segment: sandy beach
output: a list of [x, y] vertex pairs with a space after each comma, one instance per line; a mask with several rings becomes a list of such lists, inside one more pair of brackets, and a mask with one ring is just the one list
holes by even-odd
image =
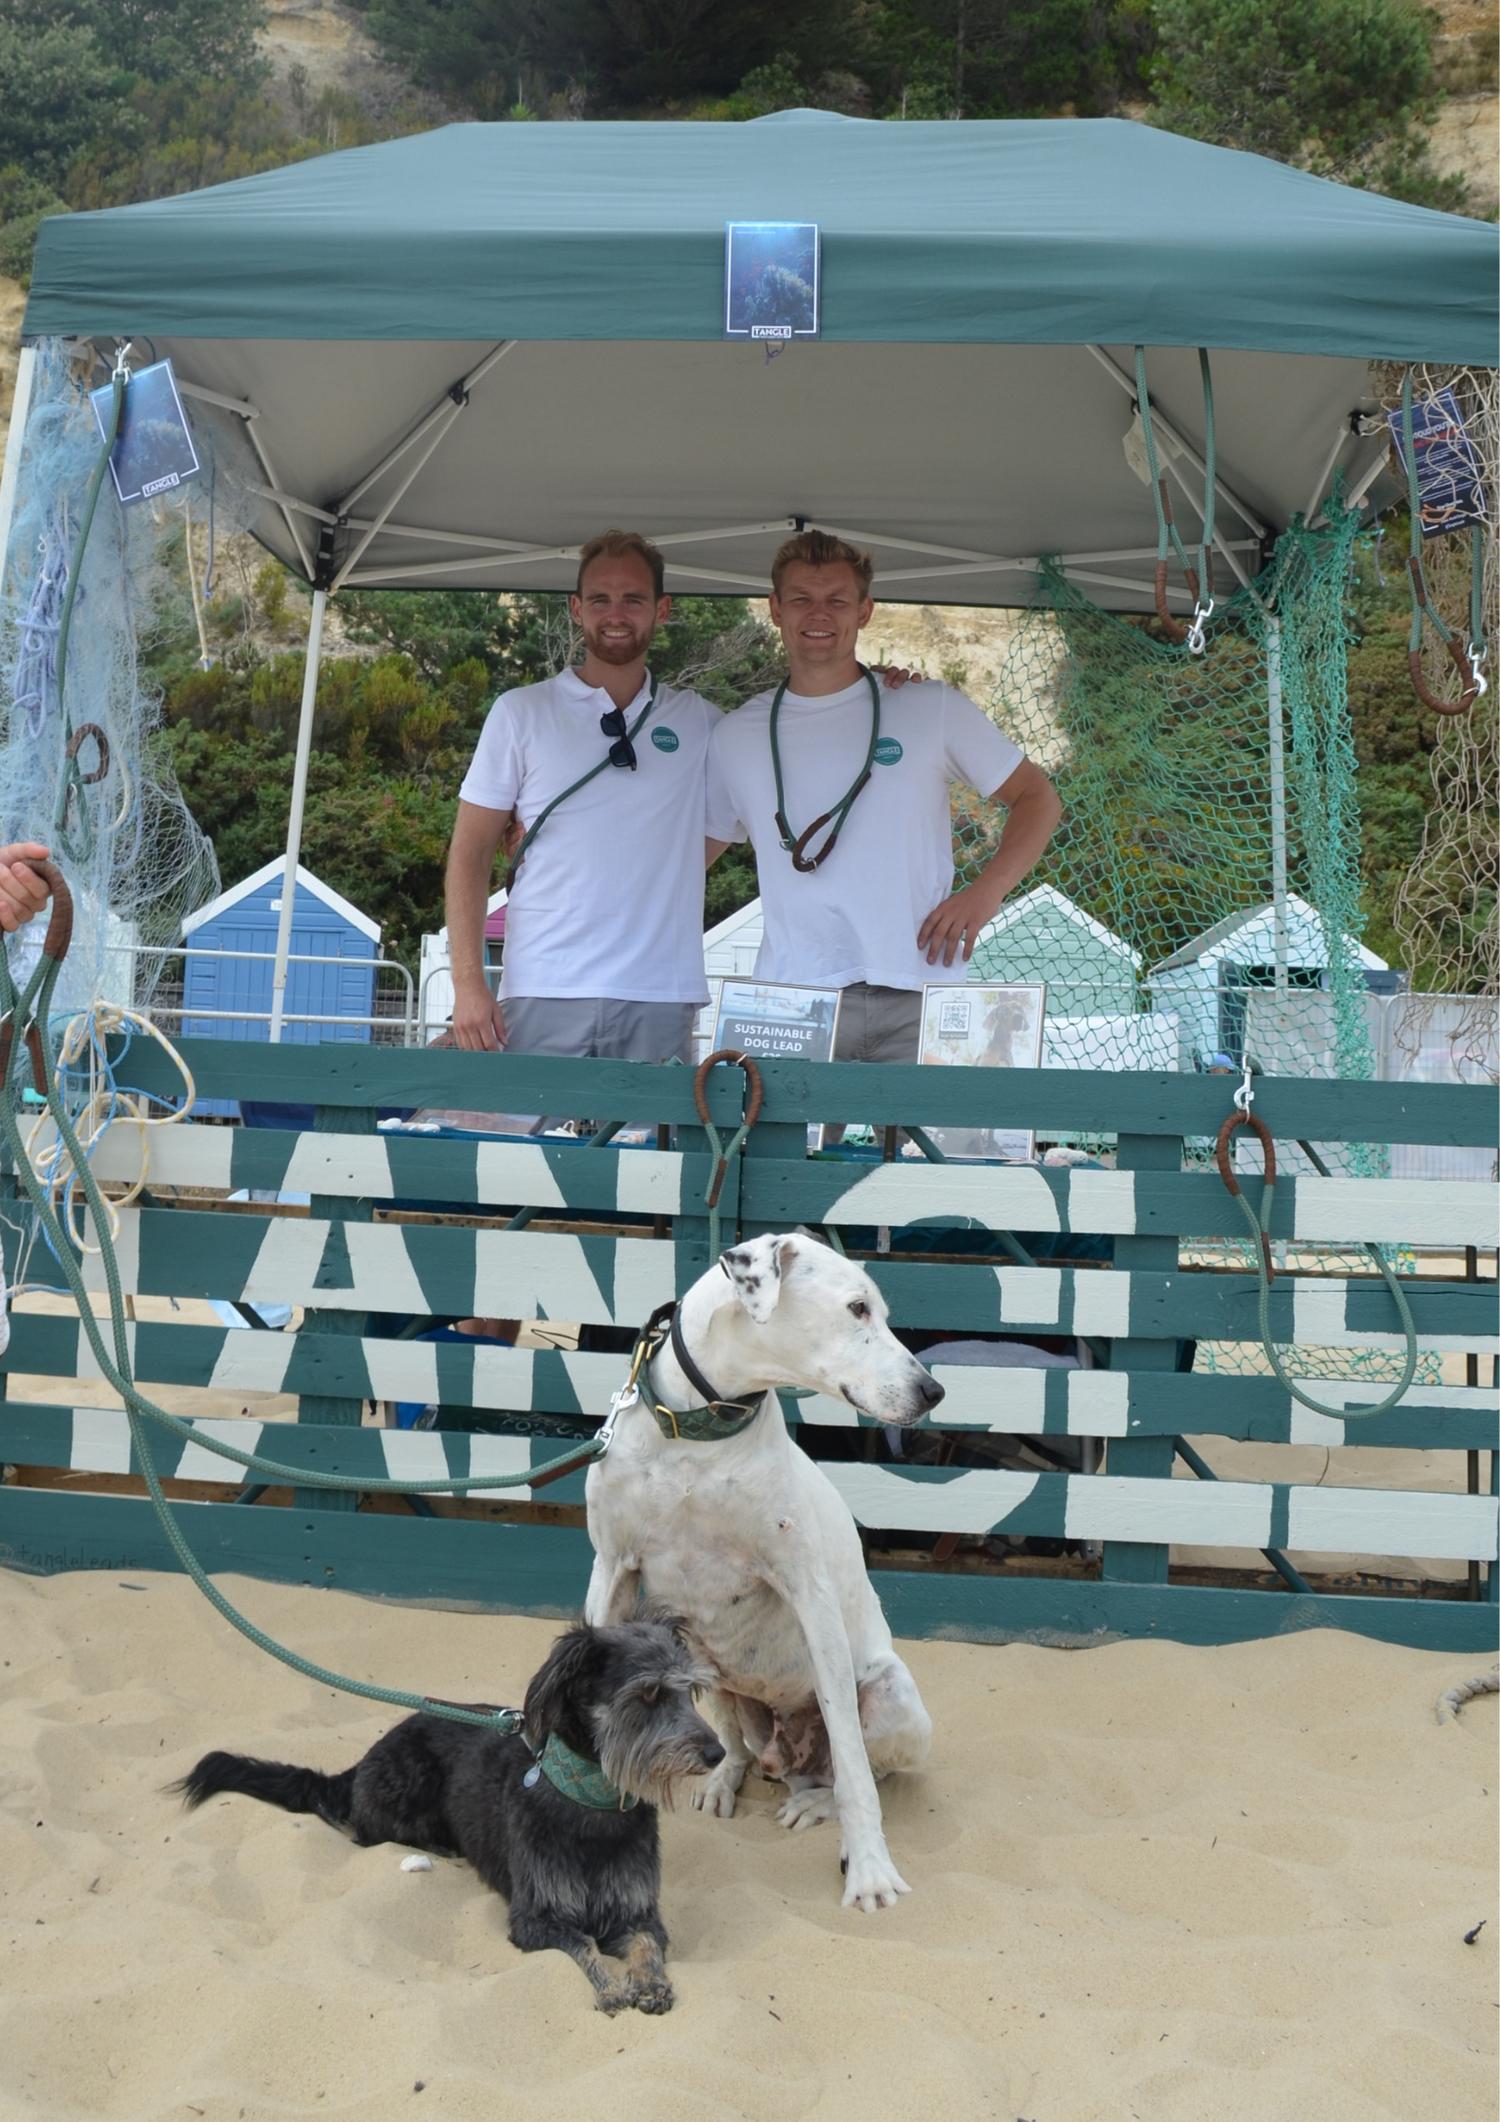
[[[685, 1810], [665, 1819], [665, 1903], [679, 2005], [665, 2020], [596, 2015], [579, 1972], [559, 1954], [522, 1956], [505, 1941], [502, 1905], [457, 1863], [403, 1875], [398, 1848], [355, 1849], [328, 1828], [232, 1798], [186, 1817], [162, 1787], [215, 1744], [342, 1768], [393, 1720], [286, 1673], [229, 1630], [182, 1578], [76, 1575], [38, 1580], [0, 1572], [0, 1950], [0, 2113], [63, 2122], [260, 2122], [300, 2115], [702, 2122], [986, 2117], [1005, 2122], [1367, 2122], [1481, 2122], [1494, 2108], [1496, 1699], [1439, 1728], [1432, 1702], [1477, 1660], [1394, 1649], [1324, 1630], [1226, 1650], [1131, 1642], [1082, 1653], [917, 1642], [906, 1650], [937, 1725], [930, 1770], [884, 1787], [889, 1840], [914, 1893], [878, 1918], [840, 1909], [833, 1828], [793, 1837], [773, 1822], [771, 1787], [752, 1778], [731, 1823]], [[346, 1671], [452, 1694], [514, 1700], [553, 1636], [552, 1623], [436, 1612], [232, 1579], [224, 1587], [269, 1628]]]

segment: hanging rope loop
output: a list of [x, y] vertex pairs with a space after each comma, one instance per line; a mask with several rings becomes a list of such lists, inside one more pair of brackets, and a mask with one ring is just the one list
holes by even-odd
[[[1215, 1163], [1228, 1193], [1238, 1201], [1254, 1242], [1259, 1289], [1259, 1328], [1262, 1345], [1273, 1374], [1294, 1400], [1321, 1416], [1346, 1422], [1369, 1419], [1389, 1412], [1403, 1400], [1415, 1377], [1419, 1354], [1417, 1334], [1407, 1297], [1380, 1246], [1366, 1244], [1364, 1249], [1382, 1277], [1394, 1301], [1405, 1341], [1404, 1371], [1398, 1384], [1375, 1406], [1352, 1409], [1345, 1406], [1327, 1406], [1311, 1398], [1287, 1372], [1271, 1330], [1270, 1298], [1274, 1269], [1269, 1238], [1277, 1175], [1274, 1141], [1266, 1124], [1248, 1108], [1249, 1070], [1236, 1100], [1236, 1109], [1222, 1123], [1215, 1146]], [[1229, 1152], [1234, 1134], [1242, 1127], [1249, 1127], [1261, 1145], [1264, 1158], [1264, 1176], [1259, 1211], [1250, 1203], [1233, 1168]], [[1331, 1176], [1310, 1144], [1298, 1142], [1321, 1177]]]
[[107, 778], [110, 766], [110, 749], [107, 736], [99, 725], [91, 722], [80, 725], [66, 743], [65, 757], [76, 766], [81, 748], [86, 739], [93, 739], [96, 749], [96, 762], [92, 772], [84, 773], [79, 766], [76, 777], [83, 786], [92, 786]]
[[[696, 1111], [709, 1137], [714, 1162], [704, 1199], [709, 1221], [709, 1258], [718, 1258], [721, 1249], [720, 1198], [731, 1160], [741, 1152], [746, 1138], [759, 1117], [763, 1096], [762, 1078], [756, 1062], [747, 1054], [733, 1049], [719, 1049], [707, 1056], [694, 1073], [693, 1090]], [[720, 1064], [737, 1065], [745, 1077], [745, 1100], [742, 1120], [726, 1145], [710, 1115], [707, 1099], [707, 1083], [712, 1070]]]
[[1231, 1197], [1243, 1200], [1243, 1190], [1233, 1167], [1231, 1152], [1232, 1137], [1241, 1127], [1249, 1127], [1261, 1145], [1264, 1161], [1264, 1191], [1261, 1213], [1257, 1221], [1257, 1232], [1267, 1280], [1274, 1280], [1275, 1271], [1267, 1231], [1271, 1214], [1270, 1199], [1274, 1193], [1277, 1171], [1274, 1141], [1266, 1124], [1246, 1107], [1225, 1118], [1218, 1135], [1214, 1155], [1219, 1174]]
[[[1216, 488], [1216, 428], [1211, 371], [1207, 349], [1198, 349], [1204, 406], [1205, 452], [1205, 485], [1196, 566], [1189, 557], [1173, 516], [1166, 474], [1158, 456], [1153, 415], [1147, 379], [1145, 346], [1136, 346], [1136, 410], [1141, 424], [1158, 524], [1158, 544], [1154, 580], [1154, 598], [1157, 614], [1170, 640], [1198, 657], [1206, 652], [1206, 625], [1214, 610], [1212, 560]], [[1194, 605], [1191, 623], [1179, 619], [1169, 610], [1167, 596], [1170, 556], [1175, 554]]]

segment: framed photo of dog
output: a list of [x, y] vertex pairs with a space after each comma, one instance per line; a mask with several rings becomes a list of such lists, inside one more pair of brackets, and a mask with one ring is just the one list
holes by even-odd
[[[920, 1063], [947, 1066], [1034, 1068], [1041, 1066], [1046, 1000], [1046, 983], [963, 983], [925, 985], [918, 1059]], [[1029, 1161], [1035, 1158], [1035, 1132], [1026, 1130], [947, 1127], [927, 1130], [936, 1144], [950, 1157]]]

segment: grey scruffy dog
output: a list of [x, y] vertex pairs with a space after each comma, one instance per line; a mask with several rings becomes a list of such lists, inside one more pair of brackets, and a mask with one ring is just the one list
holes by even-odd
[[[588, 1975], [600, 2010], [668, 2011], [674, 2000], [663, 1962], [668, 1940], [659, 1910], [660, 1858], [657, 1810], [682, 1778], [716, 1767], [725, 1750], [693, 1706], [694, 1691], [714, 1682], [690, 1650], [679, 1618], [658, 1616], [607, 1627], [574, 1626], [560, 1638], [525, 1694], [525, 1735], [507, 1736], [425, 1714], [413, 1715], [380, 1739], [356, 1765], [336, 1775], [219, 1751], [208, 1753], [175, 1788], [193, 1808], [219, 1793], [236, 1792], [325, 1819], [363, 1845], [394, 1842], [468, 1860], [486, 1884], [509, 1900], [508, 1937], [521, 1951], [563, 1949]], [[625, 1962], [619, 1977], [605, 1966], [601, 1953]]]

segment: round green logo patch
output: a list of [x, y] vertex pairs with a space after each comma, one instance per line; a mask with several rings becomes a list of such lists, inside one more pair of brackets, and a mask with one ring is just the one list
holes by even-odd
[[903, 748], [899, 740], [890, 736], [882, 736], [876, 743], [874, 757], [876, 763], [889, 766], [898, 763], [903, 756]]
[[665, 726], [660, 726], [652, 730], [651, 739], [654, 746], [663, 753], [674, 753], [679, 747], [679, 737], [675, 731]]

